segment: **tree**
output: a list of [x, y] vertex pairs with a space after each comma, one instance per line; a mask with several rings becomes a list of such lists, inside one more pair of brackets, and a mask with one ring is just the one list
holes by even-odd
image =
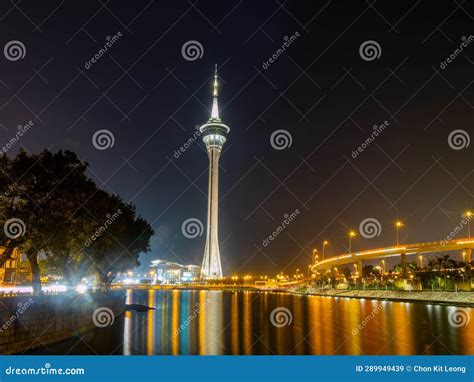
[[437, 284], [441, 288], [441, 279], [443, 280], [445, 289], [452, 283], [448, 283], [448, 278], [453, 281], [458, 280], [465, 280], [466, 277], [470, 279], [471, 273], [470, 267], [465, 262], [458, 262], [451, 258], [449, 254], [445, 255], [442, 255], [428, 261], [427, 267], [427, 271], [423, 278], [423, 281], [428, 284], [434, 286]]
[[[415, 272], [418, 268], [417, 263], [413, 261], [411, 262], [407, 262], [406, 265], [406, 270], [409, 272]], [[403, 267], [402, 263], [398, 263], [393, 266], [393, 271], [396, 272], [401, 273], [403, 268]]]
[[17, 182], [23, 172], [19, 165], [5, 155], [0, 157], [0, 223], [5, 234], [0, 236], [0, 244], [4, 249], [0, 257], [0, 266], [3, 266], [7, 260], [11, 258], [14, 248], [20, 246], [24, 241], [24, 234], [25, 228], [24, 224], [25, 216], [25, 200], [21, 197], [24, 193], [23, 187]]
[[347, 281], [349, 281], [351, 277], [351, 270], [347, 267], [345, 266], [340, 268], [340, 273], [345, 277]]
[[140, 254], [148, 252], [150, 239], [154, 232], [148, 222], [136, 214], [136, 209], [134, 205], [126, 203], [117, 196], [100, 191], [83, 207], [91, 211], [94, 216], [100, 216], [99, 211], [107, 211], [107, 215], [101, 220], [95, 220], [95, 229], [84, 249], [85, 255], [93, 259], [93, 267], [99, 287], [103, 290], [108, 288], [118, 272], [126, 271], [139, 265], [138, 258]]
[[[118, 271], [138, 265], [138, 255], [149, 250], [149, 241], [154, 232], [148, 223], [136, 213], [135, 206], [126, 203], [117, 196], [98, 189], [94, 182], [86, 176], [88, 164], [80, 160], [74, 153], [68, 151], [53, 153], [45, 149], [41, 154], [28, 154], [22, 150], [13, 160], [5, 156], [0, 157], [0, 221], [6, 228], [13, 220], [16, 224], [13, 234], [0, 237], [0, 245], [6, 249], [0, 256], [0, 266], [9, 258], [15, 247], [25, 254], [30, 264], [34, 294], [41, 293], [40, 269], [38, 259], [40, 254], [46, 257], [46, 266], [59, 270], [68, 284], [72, 285], [93, 269], [108, 286]], [[112, 223], [108, 215], [114, 217]]]

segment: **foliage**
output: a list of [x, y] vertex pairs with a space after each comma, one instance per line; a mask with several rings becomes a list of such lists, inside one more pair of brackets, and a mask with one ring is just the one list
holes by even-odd
[[54, 153], [45, 150], [39, 154], [29, 154], [22, 150], [13, 160], [5, 155], [0, 158], [0, 223], [2, 227], [12, 219], [20, 219], [25, 228], [21, 235], [14, 236], [0, 235], [0, 246], [6, 248], [0, 257], [0, 265], [10, 258], [12, 250], [16, 247], [27, 256], [31, 266], [32, 280], [35, 293], [39, 293], [41, 289], [39, 259], [44, 259], [43, 269], [55, 270], [61, 274], [69, 285], [73, 285], [85, 275], [94, 273], [102, 288], [106, 288], [118, 272], [130, 269], [138, 265], [138, 257], [140, 253], [149, 251], [149, 244], [153, 231], [149, 223], [137, 215], [135, 206], [125, 202], [116, 195], [112, 195], [98, 188], [94, 182], [86, 175], [88, 164], [80, 160], [75, 153], [68, 151]]

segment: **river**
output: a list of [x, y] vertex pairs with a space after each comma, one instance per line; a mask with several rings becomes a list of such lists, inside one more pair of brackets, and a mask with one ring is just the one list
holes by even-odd
[[106, 328], [98, 328], [61, 343], [35, 350], [33, 354], [113, 354], [136, 355], [208, 355], [221, 354], [248, 355], [265, 354], [331, 355], [335, 354], [356, 355], [407, 355], [474, 354], [474, 318], [470, 320], [474, 309], [415, 302], [395, 302], [331, 297], [305, 296], [282, 293], [181, 290], [170, 291], [152, 290], [128, 290], [126, 303], [143, 304], [157, 308], [146, 312], [127, 311], [122, 317], [116, 317], [113, 325]]

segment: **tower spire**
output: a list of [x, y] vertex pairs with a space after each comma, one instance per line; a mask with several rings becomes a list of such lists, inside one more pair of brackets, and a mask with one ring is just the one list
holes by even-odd
[[218, 101], [218, 85], [217, 78], [218, 80], [217, 69], [217, 63], [215, 66], [214, 78], [213, 89], [213, 102], [211, 114], [211, 120], [220, 120], [219, 116]]

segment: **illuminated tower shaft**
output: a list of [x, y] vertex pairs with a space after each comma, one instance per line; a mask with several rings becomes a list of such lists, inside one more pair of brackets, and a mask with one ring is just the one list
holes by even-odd
[[207, 234], [202, 267], [202, 272], [203, 278], [219, 278], [223, 276], [222, 271], [218, 238], [218, 179], [219, 165], [220, 149], [216, 148], [208, 148], [209, 164], [208, 206], [207, 222]]
[[226, 137], [231, 128], [223, 124], [219, 116], [218, 104], [217, 75], [217, 66], [214, 77], [213, 102], [211, 116], [207, 123], [200, 127], [200, 130], [203, 135], [203, 141], [206, 145], [209, 159], [208, 209], [207, 220], [207, 231], [206, 242], [203, 261], [201, 271], [201, 278], [206, 279], [215, 279], [223, 277], [220, 255], [218, 236], [218, 185], [219, 159], [223, 145], [226, 141]]

